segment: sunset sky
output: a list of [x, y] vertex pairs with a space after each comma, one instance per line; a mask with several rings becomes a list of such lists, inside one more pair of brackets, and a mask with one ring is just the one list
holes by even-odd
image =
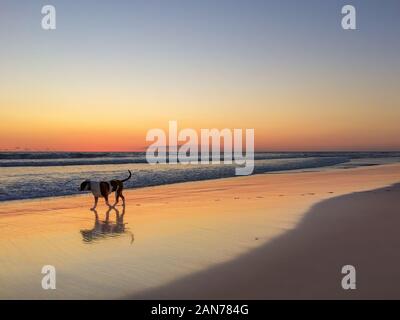
[[[296, 0], [222, 0], [60, 1], [26, 1], [0, 0], [0, 118], [0, 150], [133, 151], [144, 150], [146, 132], [153, 128], [167, 128], [169, 120], [177, 120], [180, 128], [255, 128], [256, 150], [400, 150], [400, 0], [383, 0], [346, 1]], [[352, 3], [357, 9], [357, 31], [346, 31], [341, 28], [341, 6]], [[41, 28], [41, 7], [47, 4], [55, 5], [57, 12], [57, 30], [47, 32]]]

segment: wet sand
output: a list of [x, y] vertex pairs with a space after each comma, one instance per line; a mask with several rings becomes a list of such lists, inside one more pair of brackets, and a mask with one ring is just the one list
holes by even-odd
[[[388, 253], [396, 254], [397, 239], [396, 234], [397, 221], [389, 206], [398, 206], [395, 188], [391, 191], [373, 191], [393, 198], [382, 200], [363, 195], [360, 201], [366, 210], [357, 211], [357, 205], [346, 206], [338, 204], [323, 206], [330, 201], [342, 201], [339, 196], [388, 186], [400, 181], [400, 164], [350, 169], [333, 169], [316, 172], [269, 174], [162, 186], [126, 191], [127, 205], [125, 210], [120, 206], [109, 212], [109, 223], [105, 222], [107, 209], [103, 203], [98, 207], [98, 221], [90, 210], [92, 197], [87, 195], [37, 200], [0, 203], [0, 288], [0, 298], [42, 299], [169, 298], [335, 298], [340, 274], [339, 264], [359, 264], [358, 289], [348, 296], [362, 295], [363, 269], [372, 264], [366, 255], [376, 253], [372, 257], [377, 264], [379, 257], [391, 261]], [[49, 264], [55, 266], [57, 271], [57, 290], [43, 290], [41, 286], [41, 267]], [[305, 280], [330, 278], [329, 290], [319, 281], [313, 281], [307, 288]], [[345, 260], [338, 252], [348, 252], [355, 251], [354, 262]], [[374, 203], [376, 208], [386, 204], [381, 214], [372, 210]], [[389, 230], [377, 222], [390, 223]], [[391, 220], [381, 219], [381, 215], [387, 215]], [[309, 222], [311, 216], [318, 220]], [[320, 201], [335, 198], [325, 203]]]
[[[308, 299], [400, 299], [400, 183], [383, 189], [350, 194], [327, 200], [313, 206], [295, 229], [278, 237], [267, 244], [249, 252], [232, 261], [187, 277], [163, 287], [129, 297], [135, 299]], [[344, 276], [341, 272], [344, 265], [352, 265], [355, 269], [355, 289], [344, 290], [341, 284]]]

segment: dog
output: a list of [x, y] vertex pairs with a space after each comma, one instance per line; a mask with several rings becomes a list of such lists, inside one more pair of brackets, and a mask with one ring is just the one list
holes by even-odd
[[[121, 198], [123, 202], [123, 206], [125, 206], [125, 198], [122, 193], [123, 189], [123, 183], [130, 179], [132, 175], [131, 171], [128, 170], [130, 176], [122, 180], [100, 181], [100, 182], [88, 180], [83, 181], [80, 186], [80, 191], [91, 191], [95, 199], [94, 206], [90, 209], [94, 211], [97, 206], [98, 201], [99, 197], [103, 197], [106, 203], [109, 207], [114, 207], [119, 201], [119, 198]], [[116, 201], [113, 206], [110, 206], [108, 199], [108, 195], [115, 191], [115, 197]]]

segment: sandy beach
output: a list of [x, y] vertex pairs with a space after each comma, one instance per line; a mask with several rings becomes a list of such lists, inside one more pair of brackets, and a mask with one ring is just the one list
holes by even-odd
[[[334, 298], [400, 298], [398, 249], [400, 242], [397, 231], [400, 220], [398, 213], [400, 188], [394, 184], [400, 182], [400, 165], [394, 164], [350, 169], [330, 169], [319, 171], [280, 173], [186, 183], [130, 190], [126, 191], [127, 205], [125, 210], [120, 206], [108, 212], [110, 221], [106, 222], [107, 207], [102, 203], [95, 214], [89, 210], [93, 200], [90, 194], [37, 200], [4, 202], [0, 204], [0, 265], [0, 298], [44, 299], [193, 298], [223, 299]], [[351, 264], [357, 267], [357, 291], [344, 291], [340, 286], [341, 266]], [[45, 290], [41, 289], [42, 265], [55, 265], [57, 272], [57, 290]]]
[[[158, 289], [134, 296], [131, 298], [184, 299], [396, 299], [400, 298], [399, 226], [400, 184], [385, 188], [342, 196], [317, 204], [308, 212], [297, 228], [246, 254], [230, 262], [190, 276]], [[344, 276], [340, 273], [343, 266], [350, 264], [356, 268], [356, 290], [344, 290], [341, 286], [341, 281]]]

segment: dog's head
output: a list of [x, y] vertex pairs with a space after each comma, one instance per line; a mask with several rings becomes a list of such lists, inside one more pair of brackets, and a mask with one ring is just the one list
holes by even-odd
[[82, 182], [80, 186], [80, 191], [89, 191], [90, 189], [90, 180], [86, 180]]

